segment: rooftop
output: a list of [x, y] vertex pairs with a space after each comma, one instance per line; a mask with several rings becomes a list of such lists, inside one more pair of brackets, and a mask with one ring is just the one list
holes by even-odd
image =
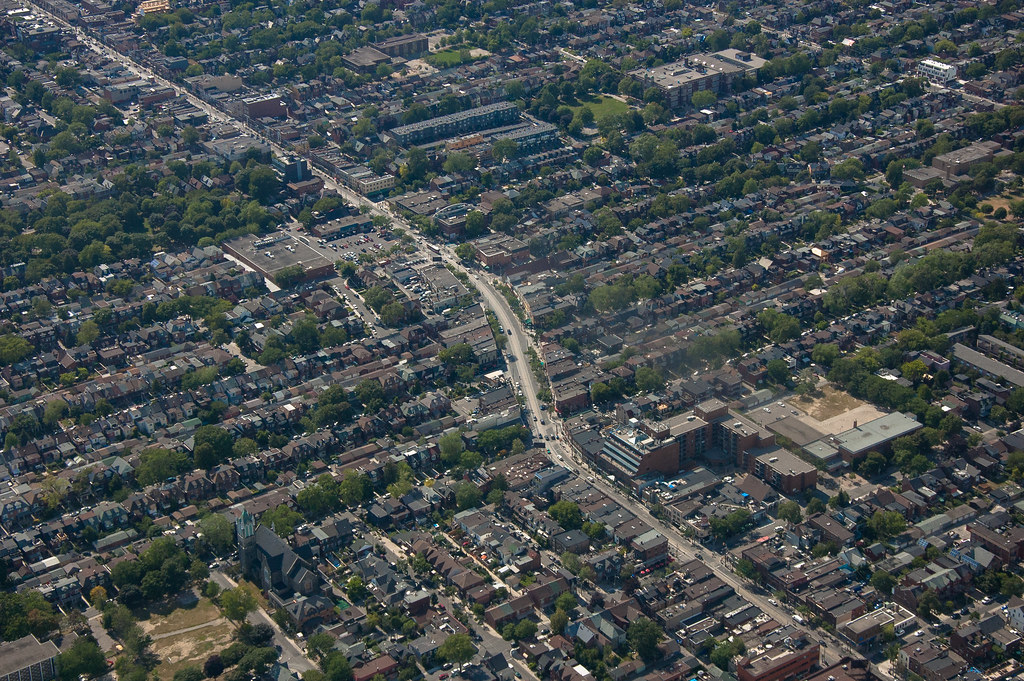
[[896, 438], [910, 434], [923, 427], [912, 415], [894, 412], [853, 428], [835, 436], [833, 444], [855, 455], [875, 449]]
[[0, 644], [0, 678], [15, 673], [29, 666], [55, 658], [60, 652], [52, 641], [39, 642], [34, 635], [30, 634], [17, 640]]
[[651, 68], [634, 70], [631, 75], [651, 81], [663, 88], [674, 88], [699, 80], [712, 73], [739, 74], [761, 68], [767, 62], [753, 54], [733, 49], [728, 49], [713, 53], [696, 54], [678, 61]]

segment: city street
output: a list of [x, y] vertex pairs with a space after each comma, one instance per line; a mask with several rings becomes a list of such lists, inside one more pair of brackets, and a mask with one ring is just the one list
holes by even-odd
[[[281, 651], [279, 662], [294, 672], [300, 675], [304, 672], [318, 668], [305, 654], [302, 648], [290, 638], [283, 631], [272, 619], [262, 607], [258, 607], [249, 616], [247, 621], [253, 624], [267, 624], [274, 629], [274, 643]], [[236, 587], [237, 583], [221, 571], [212, 571], [209, 579], [217, 583], [223, 590]]]
[[[491, 275], [467, 271], [449, 247], [441, 246], [441, 254], [446, 263], [468, 274], [482, 295], [485, 306], [493, 311], [502, 327], [509, 330], [507, 352], [516, 359], [509, 364], [509, 375], [523, 387], [527, 424], [547, 440], [553, 461], [585, 477], [593, 477], [594, 484], [606, 494], [652, 527], [657, 528], [668, 538], [672, 552], [679, 561], [693, 560], [700, 550], [683, 537], [677, 529], [655, 519], [643, 504], [612, 485], [598, 472], [590, 470], [573, 460], [572, 453], [558, 438], [560, 420], [554, 413], [542, 409], [538, 394], [540, 387], [530, 368], [527, 351], [533, 343], [503, 297], [493, 286]], [[136, 75], [173, 89], [213, 120], [232, 125], [265, 143], [279, 156], [292, 155], [289, 151], [263, 137], [246, 123], [223, 112], [188, 92], [184, 88], [158, 76], [147, 68], [128, 58], [33, 4], [35, 10], [76, 34], [78, 38], [96, 52], [122, 64]], [[780, 606], [772, 605], [767, 597], [750, 589], [747, 582], [734, 574], [724, 560], [706, 551], [709, 561], [716, 564], [718, 576], [739, 594], [781, 623], [791, 622], [791, 614]], [[337, 192], [355, 206], [366, 206], [372, 214], [385, 216], [412, 235], [425, 254], [428, 240], [414, 231], [408, 223], [392, 214], [383, 203], [376, 203], [357, 194], [317, 169], [312, 170], [323, 179], [326, 188]], [[292, 670], [300, 672], [314, 667], [298, 646], [285, 636], [261, 608], [251, 616], [253, 621], [266, 622], [275, 628], [275, 640], [283, 650], [282, 659]], [[822, 658], [828, 663], [844, 651], [843, 645], [826, 631], [816, 631], [818, 638], [829, 641]], [[375, 332], [372, 316], [355, 294], [343, 295]], [[233, 582], [221, 573], [214, 573], [214, 578], [223, 586], [234, 586]]]
[[[513, 656], [512, 643], [503, 639], [500, 634], [486, 624], [476, 622], [470, 617], [469, 629], [481, 639], [475, 642], [478, 650], [485, 649], [490, 652], [500, 652], [509, 662], [512, 669], [527, 678], [534, 678], [533, 673], [520, 658]], [[396, 563], [402, 559], [408, 559], [403, 550], [384, 534], [380, 533], [363, 539], [369, 542], [379, 543], [385, 550], [390, 562]], [[449, 613], [453, 612], [454, 598], [445, 595], [441, 590], [437, 591], [438, 602]], [[443, 671], [435, 670], [434, 674], [426, 674], [427, 681], [436, 681]], [[460, 605], [469, 613], [470, 609], [464, 603]]]

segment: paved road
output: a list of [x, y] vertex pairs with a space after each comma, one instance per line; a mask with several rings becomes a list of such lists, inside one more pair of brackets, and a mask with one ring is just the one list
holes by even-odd
[[[266, 624], [272, 627], [274, 631], [274, 643], [281, 651], [279, 662], [295, 673], [300, 675], [307, 671], [318, 669], [317, 665], [305, 655], [303, 649], [290, 638], [284, 632], [262, 607], [258, 607], [254, 612], [250, 613], [248, 621], [253, 624]], [[211, 573], [211, 577], [222, 589], [233, 588], [237, 586], [236, 582], [222, 572], [215, 571]]]
[[92, 634], [101, 650], [108, 654], [116, 652], [115, 647], [117, 644], [110, 636], [102, 624], [102, 614], [91, 605], [85, 611], [85, 617], [86, 617]]
[[344, 279], [340, 277], [336, 277], [329, 280], [328, 282], [336, 292], [340, 295], [347, 305], [353, 309], [360, 317], [370, 334], [374, 336], [382, 335], [386, 335], [386, 330], [378, 323], [374, 314], [367, 306], [362, 298], [356, 291], [346, 288], [346, 283]]
[[[518, 659], [513, 655], [513, 648], [512, 643], [503, 639], [497, 631], [485, 624], [475, 622], [471, 617], [469, 627], [471, 631], [476, 633], [481, 639], [476, 645], [478, 649], [485, 647], [488, 651], [500, 651], [510, 663], [514, 672], [518, 672], [525, 678], [535, 678], [534, 674], [523, 661], [520, 655]], [[369, 543], [377, 543], [384, 547], [386, 553], [391, 561], [396, 563], [401, 559], [409, 559], [403, 549], [382, 533], [375, 533], [371, 536], [363, 538]], [[444, 606], [446, 612], [451, 613], [456, 599], [445, 595], [439, 588], [436, 592], [438, 603]], [[424, 668], [426, 681], [439, 681], [438, 677], [445, 672], [440, 669], [429, 675]], [[459, 602], [468, 613], [472, 610], [468, 603]], [[450, 543], [450, 539], [445, 533], [445, 537]]]
[[[692, 543], [681, 535], [675, 527], [657, 520], [641, 501], [625, 494], [606, 480], [599, 472], [593, 471], [573, 459], [573, 452], [558, 438], [560, 418], [553, 412], [540, 410], [540, 401], [537, 397], [540, 386], [529, 366], [527, 348], [533, 345], [531, 338], [526, 334], [503, 296], [495, 290], [489, 276], [472, 273], [471, 278], [476, 283], [488, 306], [506, 329], [512, 329], [508, 349], [517, 359], [510, 366], [511, 373], [522, 385], [529, 412], [547, 422], [532, 424], [547, 439], [553, 461], [590, 480], [599, 489], [653, 528], [657, 528], [668, 539], [673, 555], [682, 560], [696, 560], [696, 553], [702, 553], [716, 569], [716, 574], [739, 594], [780, 623], [792, 622], [791, 614], [781, 607], [770, 603], [768, 597], [752, 590], [746, 581], [734, 573], [724, 558]], [[845, 643], [820, 628], [816, 633], [819, 639], [827, 641], [828, 645], [822, 648], [823, 660], [828, 663], [838, 660], [843, 654], [859, 657], [858, 653], [846, 647]]]
[[[535, 415], [547, 421], [546, 425], [534, 424], [536, 430], [550, 438], [558, 433], [558, 418], [541, 410], [537, 394], [539, 386], [530, 369], [526, 349], [532, 343], [505, 301], [485, 275], [472, 273], [471, 277], [489, 307], [504, 327], [513, 330], [507, 346], [516, 359], [509, 372], [521, 383], [526, 401], [528, 419]], [[93, 50], [123, 64], [138, 76], [152, 80], [173, 89], [214, 120], [231, 124], [266, 143], [279, 155], [289, 155], [288, 151], [264, 137], [245, 123], [213, 107], [178, 85], [158, 76], [149, 69], [88, 36], [84, 31], [67, 23], [36, 5], [31, 5], [39, 12], [72, 31]], [[642, 503], [623, 494], [611, 486], [599, 475], [594, 475], [596, 484], [603, 491], [650, 525], [658, 528], [668, 539], [674, 553], [684, 560], [692, 560], [698, 551], [673, 528], [663, 525], [653, 517]], [[325, 187], [336, 191], [354, 205], [367, 207], [372, 214], [386, 216], [413, 235], [425, 254], [431, 252], [425, 247], [428, 242], [407, 223], [391, 213], [384, 202], [375, 203], [341, 185], [331, 177], [314, 168], [313, 172], [324, 179]], [[727, 570], [720, 570], [718, 575], [741, 595], [780, 622], [786, 622], [791, 618], [786, 611], [770, 604], [766, 598], [749, 590], [745, 582]], [[313, 666], [292, 641], [286, 637], [261, 609], [255, 616], [270, 623], [282, 637], [282, 648], [296, 664]], [[552, 440], [550, 444], [553, 460], [582, 475], [588, 474], [583, 467], [574, 463], [571, 454], [561, 441]], [[442, 248], [442, 255], [446, 263], [466, 271], [449, 248]], [[840, 643], [822, 630], [820, 637], [832, 640], [832, 648], [839, 649]]]

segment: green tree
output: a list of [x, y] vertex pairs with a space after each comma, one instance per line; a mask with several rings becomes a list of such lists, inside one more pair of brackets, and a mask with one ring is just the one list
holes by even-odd
[[568, 616], [563, 610], [555, 610], [557, 611], [550, 616], [550, 628], [552, 634], [562, 634], [568, 623]]
[[439, 647], [437, 653], [440, 658], [447, 662], [459, 665], [463, 664], [471, 660], [476, 653], [476, 649], [468, 635], [462, 633], [458, 633], [447, 637]]
[[816, 345], [812, 351], [812, 359], [815, 363], [829, 368], [838, 358], [840, 353], [838, 346], [830, 343]]
[[88, 345], [95, 341], [100, 336], [100, 329], [94, 320], [88, 320], [82, 323], [76, 336], [76, 342], [78, 346]]
[[721, 669], [728, 669], [730, 661], [736, 656], [745, 652], [745, 646], [742, 640], [737, 638], [732, 641], [720, 641], [715, 647], [710, 655], [710, 661]]
[[606, 535], [606, 527], [601, 523], [596, 523], [584, 522], [582, 526], [582, 531], [592, 540], [590, 541], [598, 542], [602, 541]]
[[446, 173], [459, 173], [471, 171], [476, 167], [476, 161], [474, 157], [465, 153], [456, 152], [449, 154], [442, 167]]
[[461, 454], [465, 451], [465, 445], [460, 433], [456, 432], [452, 432], [444, 434], [438, 439], [438, 443], [442, 462], [447, 466], [452, 466], [459, 462]]
[[323, 632], [310, 636], [307, 640], [307, 651], [315, 658], [322, 661], [326, 656], [334, 647], [335, 640], [333, 636], [325, 632]]
[[220, 595], [220, 604], [225, 616], [231, 621], [239, 624], [243, 622], [250, 613], [256, 610], [258, 603], [252, 587], [246, 584], [241, 584], [233, 588], [226, 590]]
[[896, 578], [885, 570], [877, 570], [872, 574], [870, 582], [872, 586], [879, 592], [887, 595], [891, 595], [896, 584]]
[[563, 611], [566, 613], [572, 613], [578, 605], [577, 597], [571, 592], [564, 592], [556, 599], [555, 604], [556, 609]]
[[520, 641], [530, 639], [536, 635], [538, 628], [537, 624], [533, 621], [529, 619], [524, 619], [516, 623], [513, 637], [516, 641]]
[[387, 491], [393, 498], [398, 499], [404, 496], [410, 492], [415, 481], [415, 475], [410, 466], [403, 461], [394, 467], [393, 481], [387, 485]]
[[284, 504], [282, 504], [274, 508], [268, 510], [260, 517], [260, 524], [271, 528], [280, 536], [286, 538], [291, 536], [294, 532], [295, 526], [303, 521], [303, 516]]
[[750, 513], [744, 509], [737, 509], [723, 518], [716, 517], [711, 519], [710, 524], [710, 528], [713, 535], [717, 538], [725, 540], [734, 536], [744, 531], [750, 519]]
[[350, 578], [346, 584], [346, 592], [353, 601], [361, 602], [370, 594], [361, 577], [355, 575]]
[[699, 90], [691, 95], [691, 103], [695, 109], [704, 109], [714, 105], [717, 100], [715, 93], [709, 90]]
[[372, 498], [373, 491], [371, 479], [364, 473], [360, 473], [351, 470], [346, 472], [345, 476], [339, 486], [339, 491], [343, 502], [348, 506], [355, 506], [364, 502]]
[[888, 461], [883, 455], [876, 451], [870, 451], [867, 455], [861, 462], [859, 466], [859, 473], [866, 478], [871, 478], [881, 473], [888, 465]]
[[926, 619], [931, 619], [935, 612], [939, 611], [942, 606], [940, 601], [934, 590], [926, 589], [918, 600], [917, 612], [920, 616]]
[[662, 629], [650, 619], [641, 616], [632, 622], [627, 629], [627, 640], [634, 651], [646, 662], [651, 662], [659, 657], [657, 647], [663, 636]]
[[752, 561], [744, 558], [738, 561], [735, 566], [736, 572], [747, 579], [753, 580], [757, 579], [759, 575]]
[[884, 540], [901, 534], [906, 528], [906, 520], [900, 512], [877, 510], [867, 521], [867, 526], [877, 540]]
[[850, 496], [846, 491], [841, 489], [837, 495], [829, 499], [828, 506], [831, 508], [843, 508], [849, 505], [850, 501]]
[[566, 530], [572, 530], [579, 529], [583, 524], [583, 518], [582, 513], [579, 507], [576, 503], [566, 500], [561, 500], [551, 505], [548, 509], [548, 514]]
[[393, 302], [384, 306], [380, 313], [382, 323], [387, 326], [392, 327], [397, 327], [405, 320], [406, 316], [405, 308], [399, 302]]
[[[195, 462], [196, 468], [210, 469], [231, 457], [233, 453], [233, 440], [231, 434], [222, 427], [211, 425], [205, 425], [197, 429], [193, 437]], [[201, 453], [199, 448], [203, 448]]]
[[492, 157], [499, 163], [509, 159], [515, 158], [518, 152], [518, 144], [513, 140], [505, 138], [501, 138], [494, 142], [491, 151]]
[[802, 517], [800, 507], [796, 502], [787, 500], [782, 502], [778, 505], [777, 516], [780, 520], [786, 520], [795, 524], [799, 523]]
[[767, 378], [772, 382], [781, 385], [785, 385], [788, 381], [790, 377], [790, 370], [788, 365], [785, 360], [779, 359], [772, 359], [767, 363], [766, 368]]
[[634, 376], [636, 387], [640, 390], [650, 392], [660, 390], [664, 384], [664, 380], [659, 371], [656, 369], [648, 367], [638, 367]]
[[273, 169], [265, 165], [260, 165], [250, 171], [248, 178], [248, 188], [249, 194], [258, 201], [264, 203], [276, 192], [280, 185], [279, 181], [276, 174]]
[[385, 396], [383, 388], [379, 381], [375, 379], [366, 379], [357, 384], [354, 390], [354, 393], [359, 402], [363, 404], [367, 412], [375, 412], [384, 406], [384, 398]]
[[759, 313], [757, 318], [769, 339], [776, 343], [784, 343], [799, 337], [801, 330], [799, 320], [792, 316], [778, 311], [772, 308], [768, 308]]
[[224, 554], [234, 546], [235, 536], [235, 529], [230, 521], [219, 513], [212, 513], [200, 521], [200, 528], [206, 541], [217, 554]]
[[479, 488], [474, 484], [465, 480], [456, 487], [456, 502], [459, 510], [466, 510], [470, 508], [474, 508], [480, 504], [482, 494]]
[[81, 677], [91, 678], [107, 672], [106, 658], [93, 636], [81, 636], [64, 652], [59, 655], [57, 662], [61, 681], [76, 681]]

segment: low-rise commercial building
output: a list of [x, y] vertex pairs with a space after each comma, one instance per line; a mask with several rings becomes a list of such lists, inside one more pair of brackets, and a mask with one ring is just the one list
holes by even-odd
[[263, 237], [249, 235], [226, 241], [222, 246], [225, 253], [232, 256], [264, 277], [281, 285], [316, 279], [331, 275], [334, 271], [333, 262], [311, 246], [284, 232], [280, 232]]
[[830, 441], [835, 445], [844, 461], [850, 463], [863, 459], [871, 450], [883, 453], [889, 449], [893, 440], [914, 433], [923, 426], [912, 415], [895, 412], [878, 418], [834, 436]]
[[763, 640], [762, 644], [737, 661], [736, 666], [736, 676], [741, 681], [782, 681], [800, 676], [808, 671], [819, 662], [819, 644], [811, 640], [807, 633], [791, 625], [787, 625], [770, 632]]

